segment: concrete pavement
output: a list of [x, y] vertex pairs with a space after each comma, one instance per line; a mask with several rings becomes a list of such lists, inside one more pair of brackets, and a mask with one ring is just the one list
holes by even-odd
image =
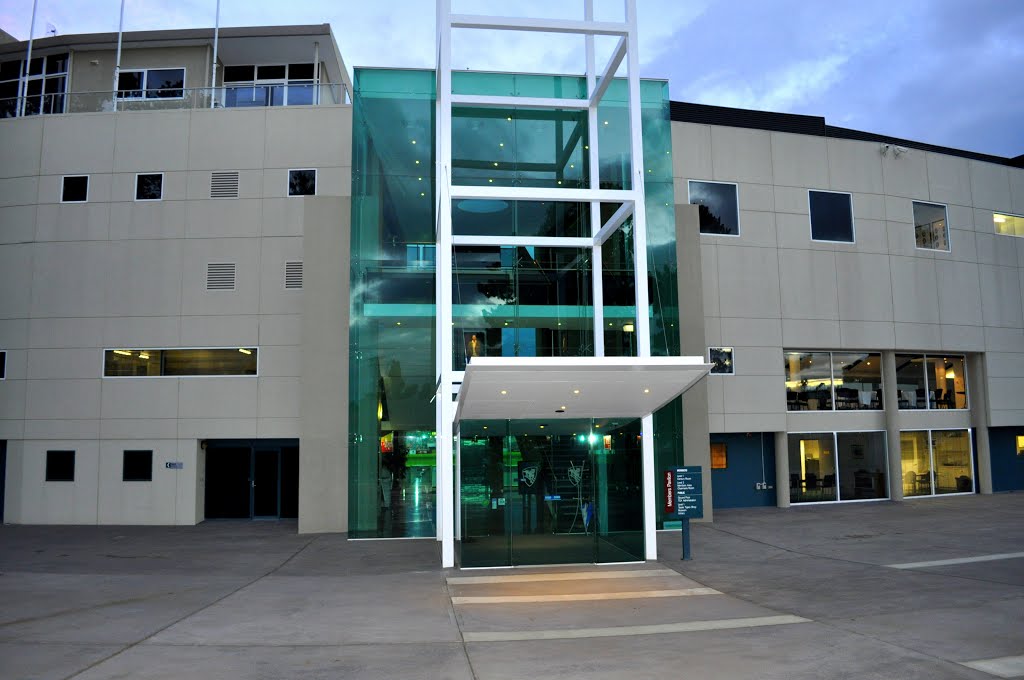
[[[439, 678], [622, 677], [755, 678], [983, 678], [1024, 676], [1024, 556], [976, 562], [978, 557], [1024, 553], [1024, 494], [882, 503], [716, 512], [716, 523], [694, 527], [692, 562], [679, 561], [679, 533], [659, 533], [659, 563], [507, 570], [441, 571], [434, 540], [350, 541], [339, 535], [297, 536], [294, 523], [209, 522], [197, 527], [0, 527], [0, 678]], [[904, 569], [886, 565], [957, 559], [955, 564]]]

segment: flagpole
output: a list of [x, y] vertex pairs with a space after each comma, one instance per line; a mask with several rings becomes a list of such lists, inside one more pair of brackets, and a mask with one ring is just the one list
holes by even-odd
[[216, 74], [218, 53], [219, 31], [219, 16], [220, 0], [216, 1], [216, 11], [213, 48], [213, 55], [211, 71], [211, 81], [210, 108], [214, 108], [216, 99]]
[[36, 13], [38, 0], [33, 0], [33, 6], [30, 27], [30, 31], [28, 39], [27, 54], [23, 70], [23, 77], [21, 81], [22, 95], [20, 106], [19, 115], [24, 117], [28, 91], [27, 93], [28, 79], [30, 71], [31, 58], [33, 43], [34, 28], [36, 17]]
[[117, 107], [119, 80], [119, 75], [121, 63], [124, 12], [125, 4], [125, 0], [121, 0], [120, 11], [120, 16], [116, 56], [116, 61], [113, 78], [113, 111], [117, 112]]

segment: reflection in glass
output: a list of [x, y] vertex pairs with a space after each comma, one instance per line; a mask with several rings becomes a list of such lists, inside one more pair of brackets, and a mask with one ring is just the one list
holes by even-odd
[[837, 446], [839, 465], [839, 500], [880, 499], [888, 498], [886, 440], [884, 432], [838, 432], [837, 437]]
[[917, 248], [949, 251], [948, 227], [946, 213], [946, 206], [937, 204], [923, 203], [914, 201], [913, 206], [913, 212], [915, 227], [915, 239]]
[[288, 196], [307, 196], [316, 194], [316, 169], [303, 169], [301, 170], [290, 170], [288, 176]]
[[920, 355], [897, 354], [895, 358], [896, 362], [897, 392], [899, 409], [923, 409], [928, 407], [928, 392], [924, 369], [924, 357]]
[[928, 431], [904, 431], [900, 433], [901, 447], [901, 466], [903, 478], [903, 494], [908, 497], [912, 496], [931, 495], [932, 490], [931, 460]]
[[700, 233], [739, 236], [739, 216], [737, 192], [736, 185], [712, 182], [689, 181], [689, 203], [699, 206], [700, 228]]
[[833, 432], [819, 434], [789, 434], [790, 498], [792, 503], [830, 501], [836, 500], [837, 482], [835, 456], [835, 444]]
[[811, 231], [811, 239], [839, 242], [854, 242], [854, 233], [852, 203], [852, 195], [847, 193], [826, 192], [811, 190], [809, 194], [809, 200]]
[[830, 352], [786, 352], [784, 356], [788, 411], [809, 410], [832, 410], [832, 376]]
[[835, 404], [837, 410], [852, 410], [879, 409], [883, 408], [882, 398], [881, 355], [877, 353], [832, 353], [832, 362], [835, 390]]
[[965, 356], [947, 356], [943, 357], [927, 356], [927, 375], [930, 392], [930, 408], [959, 409], [964, 409], [968, 408], [965, 372]]
[[735, 372], [733, 362], [733, 347], [711, 347], [709, 350], [709, 363], [713, 364], [710, 373], [712, 374], [733, 375]]
[[108, 377], [151, 376], [208, 376], [257, 375], [258, 348], [246, 348], [178, 349], [119, 349], [106, 351], [104, 376]]

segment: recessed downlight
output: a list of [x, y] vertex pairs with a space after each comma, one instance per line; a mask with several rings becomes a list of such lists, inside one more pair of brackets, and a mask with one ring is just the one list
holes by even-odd
[[508, 391], [504, 389], [502, 390], [500, 390], [500, 394], [503, 395], [507, 395], [508, 393]]

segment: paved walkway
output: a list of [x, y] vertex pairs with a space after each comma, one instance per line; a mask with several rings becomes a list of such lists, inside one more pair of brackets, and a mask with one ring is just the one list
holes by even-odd
[[212, 522], [183, 528], [76, 527], [0, 527], [0, 678], [276, 678], [651, 678], [1024, 678], [1024, 494], [871, 504], [718, 512], [715, 523], [694, 528], [694, 561], [679, 562], [679, 534], [659, 533], [659, 564], [504, 570], [442, 571], [435, 541], [346, 541], [342, 536], [297, 536], [291, 523]]

